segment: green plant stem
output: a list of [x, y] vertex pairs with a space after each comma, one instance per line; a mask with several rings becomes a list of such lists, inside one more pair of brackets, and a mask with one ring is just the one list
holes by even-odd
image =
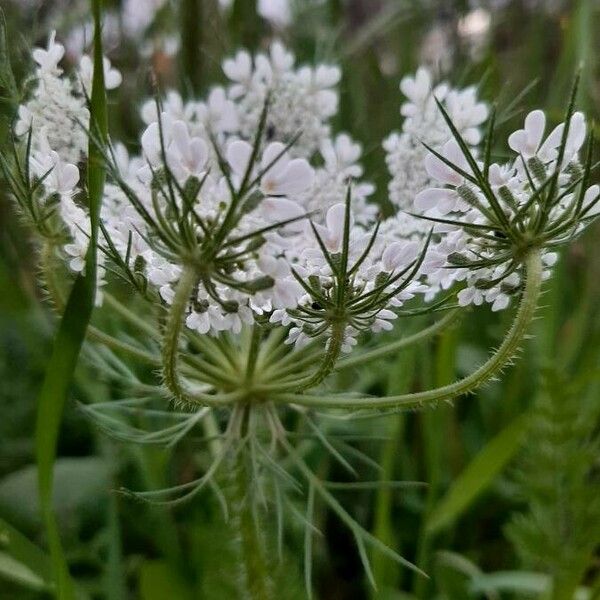
[[251, 600], [273, 600], [274, 596], [267, 563], [265, 545], [257, 512], [258, 510], [252, 489], [252, 476], [253, 470], [247, 463], [248, 459], [243, 447], [237, 452], [232, 472], [232, 524], [239, 536], [241, 559], [241, 565], [245, 592]]
[[229, 394], [217, 395], [212, 395], [192, 390], [179, 374], [179, 344], [183, 326], [183, 321], [190, 297], [198, 279], [198, 275], [194, 267], [186, 266], [183, 270], [177, 286], [175, 294], [167, 318], [162, 346], [163, 376], [165, 384], [176, 400], [189, 404], [198, 404], [208, 406], [220, 406], [232, 403], [241, 396], [239, 392], [233, 392]]
[[460, 313], [458, 309], [451, 311], [441, 319], [428, 327], [411, 335], [390, 343], [386, 345], [364, 353], [341, 360], [335, 366], [334, 371], [338, 371], [342, 369], [360, 366], [366, 363], [380, 358], [426, 340], [431, 337], [439, 333], [456, 321]]
[[460, 395], [468, 393], [479, 387], [494, 377], [511, 361], [518, 349], [535, 315], [542, 283], [542, 269], [541, 254], [538, 249], [532, 249], [525, 259], [526, 276], [525, 287], [517, 313], [510, 329], [499, 348], [488, 360], [469, 376], [451, 384], [426, 391], [409, 394], [379, 398], [367, 397], [330, 397], [322, 395], [315, 396], [299, 394], [278, 394], [273, 397], [274, 402], [294, 403], [299, 405], [323, 408], [358, 409], [372, 409], [419, 408], [442, 401], [452, 399]]
[[346, 324], [344, 321], [338, 321], [333, 323], [328, 347], [320, 366], [315, 373], [308, 377], [300, 380], [297, 384], [297, 390], [299, 391], [317, 386], [333, 371], [340, 354], [343, 343]]
[[203, 35], [203, 0], [180, 0], [181, 49], [180, 54], [181, 84], [184, 97], [196, 97], [200, 92], [203, 80], [203, 57], [202, 53]]
[[252, 328], [250, 335], [249, 347], [248, 348], [246, 368], [245, 378], [247, 383], [251, 382], [253, 378], [260, 349], [260, 344], [262, 333], [260, 326], [255, 323]]

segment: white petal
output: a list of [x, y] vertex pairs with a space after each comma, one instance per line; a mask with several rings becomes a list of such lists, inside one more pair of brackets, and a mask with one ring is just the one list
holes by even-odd
[[449, 196], [454, 197], [455, 193], [451, 190], [442, 188], [429, 188], [418, 193], [414, 201], [415, 209], [422, 212], [438, 207], [443, 202], [447, 201]]
[[534, 110], [528, 114], [525, 120], [525, 129], [527, 136], [527, 141], [532, 153], [535, 153], [541, 142], [544, 133], [546, 122], [546, 118], [544, 112], [541, 110]]
[[282, 176], [282, 180], [279, 182], [277, 194], [286, 195], [293, 195], [298, 194], [310, 187], [314, 179], [314, 171], [305, 159], [294, 159], [289, 162]]
[[61, 187], [65, 191], [71, 191], [75, 187], [78, 182], [80, 177], [78, 168], [72, 164], [65, 164], [62, 169], [61, 176]]
[[227, 148], [226, 157], [227, 161], [234, 173], [240, 177], [243, 177], [247, 169], [252, 153], [252, 146], [247, 142], [239, 140], [231, 143]]

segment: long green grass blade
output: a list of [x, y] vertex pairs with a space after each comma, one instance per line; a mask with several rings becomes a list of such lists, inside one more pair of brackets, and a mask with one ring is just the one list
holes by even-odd
[[[0, 575], [39, 591], [49, 589], [51, 585], [51, 567], [49, 557], [39, 548], [15, 528], [0, 518], [0, 535], [2, 554], [6, 557], [10, 557], [12, 562], [11, 569], [6, 572], [0, 566]], [[3, 564], [9, 565], [8, 561], [4, 559]]]
[[[59, 600], [71, 600], [74, 596], [73, 586], [68, 570], [52, 505], [53, 470], [59, 429], [67, 395], [93, 308], [96, 288], [96, 264], [98, 225], [105, 175], [101, 153], [90, 140], [88, 166], [88, 186], [91, 233], [89, 247], [87, 252], [85, 274], [80, 274], [73, 285], [55, 341], [38, 400], [38, 407], [36, 427], [36, 457], [38, 468], [38, 481], [41, 511], [46, 530], [56, 588], [56, 595]], [[95, 137], [105, 141], [107, 134], [107, 116], [102, 55], [100, 18], [101, 12], [101, 0], [92, 0], [92, 6], [95, 24], [94, 45], [94, 70], [91, 103], [90, 127]]]
[[446, 494], [432, 511], [426, 527], [426, 534], [431, 535], [436, 533], [453, 523], [491, 483], [513, 457], [521, 446], [529, 421], [528, 415], [521, 415], [513, 421], [486, 445], [460, 475]]

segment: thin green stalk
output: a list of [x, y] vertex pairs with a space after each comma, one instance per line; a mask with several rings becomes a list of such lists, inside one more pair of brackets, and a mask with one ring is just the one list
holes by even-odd
[[274, 596], [266, 556], [266, 550], [258, 515], [258, 507], [254, 497], [252, 476], [253, 470], [247, 463], [248, 459], [244, 448], [240, 448], [237, 453], [232, 471], [232, 525], [239, 536], [241, 559], [241, 565], [245, 592], [251, 600], [273, 600]]
[[[425, 453], [426, 480], [428, 484], [418, 540], [416, 564], [426, 571], [430, 571], [433, 549], [433, 539], [427, 530], [427, 525], [429, 517], [439, 498], [442, 481], [442, 475], [447, 458], [450, 454], [448, 446], [449, 420], [451, 413], [448, 406], [444, 406], [439, 410], [426, 412], [421, 415], [422, 421], [423, 440]], [[454, 377], [456, 342], [456, 331], [450, 331], [442, 336], [436, 350], [434, 374], [435, 378], [434, 385], [443, 385], [452, 381]], [[425, 598], [430, 591], [429, 582], [423, 578], [414, 577], [414, 595], [419, 598]]]
[[250, 338], [247, 356], [246, 370], [245, 377], [247, 383], [251, 382], [253, 378], [260, 349], [260, 344], [262, 333], [260, 326], [255, 323], [250, 334]]
[[220, 406], [234, 402], [239, 397], [240, 393], [233, 393], [221, 395], [212, 395], [192, 390], [185, 381], [181, 379], [179, 372], [179, 344], [183, 326], [184, 317], [191, 294], [198, 281], [197, 271], [192, 267], [188, 266], [183, 269], [167, 318], [162, 348], [163, 374], [165, 385], [178, 401], [190, 404], [199, 404], [209, 406]]
[[328, 347], [320, 366], [317, 371], [310, 376], [299, 381], [296, 387], [299, 391], [317, 386], [334, 370], [336, 362], [339, 357], [343, 343], [346, 324], [344, 321], [338, 321], [333, 323]]
[[426, 340], [431, 337], [439, 333], [452, 324], [458, 318], [460, 311], [457, 309], [451, 311], [441, 319], [424, 329], [411, 335], [364, 353], [341, 360], [335, 365], [334, 370], [337, 371], [343, 369], [361, 366], [365, 363], [378, 359], [382, 357]]
[[180, 75], [182, 89], [184, 97], [195, 96], [200, 92], [203, 79], [203, 58], [202, 54], [203, 34], [203, 0], [180, 0], [180, 22], [181, 26]]
[[511, 361], [518, 349], [532, 321], [536, 311], [542, 283], [542, 269], [541, 254], [538, 249], [533, 249], [525, 259], [526, 273], [525, 289], [517, 313], [510, 329], [499, 348], [488, 360], [469, 376], [451, 384], [422, 392], [379, 398], [364, 397], [358, 398], [345, 396], [331, 397], [321, 395], [315, 396], [299, 394], [280, 394], [273, 397], [274, 402], [294, 403], [299, 405], [323, 408], [368, 409], [418, 408], [453, 398], [471, 392], [493, 378]]

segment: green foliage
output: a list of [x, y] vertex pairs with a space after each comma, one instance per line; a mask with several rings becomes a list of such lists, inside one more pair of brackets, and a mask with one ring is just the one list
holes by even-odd
[[[105, 174], [101, 155], [91, 140], [88, 164], [88, 196], [91, 224], [91, 236], [86, 258], [86, 271], [77, 277], [69, 296], [54, 343], [53, 349], [39, 396], [36, 429], [36, 457], [38, 468], [38, 488], [41, 511], [44, 518], [59, 600], [69, 600], [75, 596], [61, 542], [59, 531], [52, 505], [53, 470], [57, 449], [58, 434], [65, 403], [93, 308], [96, 290], [97, 240], [98, 224]], [[91, 130], [97, 139], [105, 140], [107, 133], [107, 116], [101, 36], [101, 15], [100, 0], [93, 0], [95, 26], [94, 62], [95, 66], [90, 111]]]
[[522, 498], [527, 501], [527, 510], [515, 515], [507, 528], [507, 532], [526, 567], [542, 570], [552, 577], [554, 584], [554, 599], [571, 598], [587, 567], [592, 553], [600, 543], [600, 480], [594, 466], [600, 446], [600, 438], [596, 431], [600, 411], [594, 400], [597, 396], [597, 385], [586, 396], [571, 391], [566, 380], [554, 371], [549, 370], [546, 375], [545, 385], [536, 402], [528, 435], [528, 440], [516, 478]]
[[528, 415], [521, 415], [493, 438], [481, 451], [455, 480], [445, 496], [441, 499], [428, 518], [426, 528], [426, 535], [434, 535], [457, 520], [478, 496], [487, 490], [496, 477], [506, 466], [520, 448], [528, 426]]

